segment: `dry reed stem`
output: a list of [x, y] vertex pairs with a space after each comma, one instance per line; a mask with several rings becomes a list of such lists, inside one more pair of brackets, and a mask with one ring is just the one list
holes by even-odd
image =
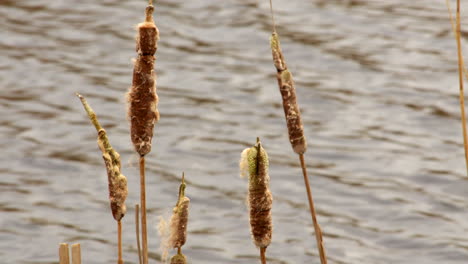
[[77, 95], [81, 101], [86, 111], [91, 122], [95, 127], [98, 133], [98, 145], [102, 153], [106, 168], [108, 177], [108, 184], [110, 205], [114, 219], [119, 222], [124, 216], [126, 212], [126, 208], [125, 201], [128, 194], [126, 177], [120, 172], [121, 168], [120, 155], [112, 147], [107, 136], [106, 132], [99, 123], [96, 115], [83, 96], [77, 93]]
[[[452, 11], [450, 5], [449, 0], [446, 0], [446, 6], [449, 14], [450, 24], [451, 22], [451, 27], [455, 40], [456, 42], [457, 40], [457, 36], [456, 23], [453, 18], [452, 13]], [[468, 80], [468, 71], [465, 65], [464, 61], [463, 54], [461, 54], [462, 60], [462, 65], [463, 71], [465, 75], [465, 79]]]
[[118, 264], [122, 264], [124, 263], [122, 257], [122, 224], [120, 220], [118, 222], [117, 220], [118, 238]]
[[261, 262], [262, 264], [266, 264], [266, 257], [265, 252], [266, 254], [266, 248], [260, 248], [260, 254]]
[[59, 264], [69, 264], [69, 248], [67, 243], [61, 243], [59, 249]]
[[150, 152], [152, 141], [154, 125], [159, 120], [159, 114], [157, 107], [158, 97], [156, 93], [156, 78], [154, 69], [155, 53], [157, 49], [157, 41], [159, 37], [159, 32], [153, 20], [152, 16], [154, 9], [150, 2], [145, 12], [146, 20], [138, 25], [138, 34], [136, 40], [136, 50], [138, 54], [134, 66], [132, 86], [129, 91], [128, 96], [128, 115], [131, 125], [131, 139], [136, 151], [142, 156]]
[[270, 8], [273, 26], [273, 32], [270, 39], [270, 43], [274, 65], [277, 71], [277, 79], [282, 98], [290, 142], [293, 148], [294, 152], [298, 154], [301, 163], [308, 200], [312, 221], [314, 226], [317, 243], [317, 247], [320, 255], [321, 263], [326, 264], [327, 260], [321, 228], [318, 223], [313, 201], [312, 194], [306, 170], [306, 165], [304, 159], [304, 154], [306, 151], [307, 145], [300, 113], [296, 98], [296, 94], [292, 75], [288, 69], [282, 52], [278, 35], [276, 31], [276, 27], [273, 14], [272, 0], [270, 0]]
[[173, 214], [170, 221], [170, 236], [169, 243], [170, 247], [175, 248], [181, 248], [185, 244], [187, 235], [187, 227], [189, 212], [190, 199], [185, 196], [185, 189], [186, 187], [184, 174], [183, 173], [182, 180], [180, 185], [179, 190], [178, 200], [175, 207], [173, 209]]
[[317, 246], [322, 264], [326, 264], [327, 262], [326, 252], [325, 250], [322, 232], [321, 228], [318, 222], [315, 209], [310, 186], [307, 173], [306, 166], [303, 153], [299, 155], [305, 183], [310, 211], [313, 222], [314, 227]]
[[81, 247], [79, 243], [75, 244], [73, 244], [71, 248], [72, 254], [72, 264], [81, 264]]
[[135, 224], [136, 238], [137, 244], [138, 256], [139, 264], [142, 264], [141, 245], [140, 240], [140, 234], [139, 225], [140, 220], [139, 215], [139, 206], [137, 203], [135, 206]]
[[145, 171], [145, 157], [141, 155], [140, 160], [140, 194], [141, 212], [141, 216], [142, 238], [142, 246], [143, 264], [147, 264], [148, 262], [148, 249], [147, 232], [146, 211], [146, 204]]
[[459, 95], [461, 114], [461, 118], [463, 135], [465, 155], [465, 160], [466, 164], [467, 174], [468, 176], [468, 139], [466, 123], [465, 105], [464, 100], [464, 96], [463, 73], [463, 62], [461, 42], [461, 33], [460, 10], [460, 0], [457, 0], [457, 25], [456, 30], [457, 44], [458, 62], [459, 80], [460, 90]]
[[[460, 36], [460, 25], [459, 4], [457, 1], [457, 13], [456, 22], [454, 22], [450, 5], [449, 0], [446, 0], [446, 4], [448, 11], [451, 24], [452, 31], [454, 35], [457, 45], [459, 76], [462, 70], [465, 75], [465, 77], [468, 81], [468, 72], [465, 66], [463, 55], [461, 49], [461, 44], [459, 44]], [[467, 169], [467, 176], [468, 174], [468, 152], [467, 135], [466, 122], [464, 101], [463, 78], [459, 78], [460, 88], [459, 101], [460, 99], [461, 117], [464, 145], [465, 157], [465, 161]], [[461, 67], [460, 65], [461, 62]]]

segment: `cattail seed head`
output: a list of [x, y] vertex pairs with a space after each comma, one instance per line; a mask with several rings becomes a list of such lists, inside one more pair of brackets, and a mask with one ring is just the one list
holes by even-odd
[[270, 44], [272, 52], [273, 60], [275, 66], [278, 72], [285, 70], [287, 67], [281, 50], [278, 33], [274, 32], [273, 32], [271, 37], [270, 38]]
[[190, 199], [185, 196], [185, 188], [186, 186], [184, 180], [184, 176], [179, 189], [179, 196], [178, 201], [176, 205], [173, 209], [173, 214], [170, 221], [170, 227], [171, 231], [170, 240], [170, 246], [173, 248], [180, 248], [185, 244], [187, 235], [187, 226], [189, 213], [189, 209]]
[[[306, 139], [304, 135], [300, 111], [297, 103], [295, 87], [292, 75], [287, 68], [281, 48], [278, 34], [277, 34], [275, 30], [270, 38], [270, 45], [272, 52], [273, 61], [276, 69], [277, 69], [277, 79], [282, 98], [290, 142], [294, 151], [298, 154], [305, 154], [307, 147]], [[272, 16], [273, 18], [273, 12], [271, 8]]]
[[287, 124], [289, 139], [294, 151], [298, 154], [304, 154], [307, 148], [306, 140], [303, 129], [303, 124], [301, 118], [301, 114], [298, 106], [296, 97], [296, 93], [293, 80], [292, 75], [289, 70], [286, 69], [280, 73], [278, 73], [280, 82], [280, 90], [282, 97], [283, 102], [283, 106]]
[[159, 38], [159, 32], [152, 18], [152, 13], [154, 9], [151, 4], [146, 10], [146, 20], [138, 25], [138, 32], [136, 48], [138, 55], [134, 65], [133, 78], [132, 86], [127, 96], [128, 104], [128, 115], [131, 125], [131, 139], [136, 151], [142, 156], [150, 152], [153, 134], [154, 125], [159, 119], [159, 113], [157, 109], [158, 97], [156, 93], [156, 77], [154, 67], [155, 53], [157, 49], [157, 41]]
[[176, 255], [171, 258], [171, 262], [169, 263], [174, 264], [185, 264], [187, 263], [186, 258], [182, 253]]
[[121, 172], [121, 162], [119, 153], [114, 150], [111, 145], [106, 132], [101, 126], [98, 121], [95, 113], [82, 95], [77, 94], [81, 101], [92, 123], [98, 132], [98, 138], [97, 142], [102, 154], [106, 167], [108, 178], [109, 197], [111, 210], [115, 220], [120, 221], [124, 216], [126, 212], [126, 207], [125, 203], [128, 193], [126, 177]]
[[271, 214], [272, 202], [272, 195], [269, 189], [269, 184], [268, 165], [269, 167], [268, 155], [257, 138], [257, 144], [248, 150], [246, 158], [247, 160], [249, 171], [249, 193], [248, 198], [250, 213], [250, 221], [252, 237], [255, 245], [260, 248], [266, 248], [270, 244], [272, 235], [272, 218]]

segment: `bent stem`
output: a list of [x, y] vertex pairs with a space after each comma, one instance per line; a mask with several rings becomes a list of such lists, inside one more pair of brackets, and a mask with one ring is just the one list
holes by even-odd
[[311, 215], [315, 231], [315, 234], [317, 243], [317, 247], [320, 255], [321, 263], [323, 264], [327, 264], [327, 261], [326, 254], [323, 242], [323, 238], [321, 229], [319, 224], [318, 223], [315, 209], [313, 201], [312, 194], [308, 178], [305, 161], [304, 158], [304, 154], [300, 154], [299, 156], [302, 170], [304, 178], [308, 199], [310, 210]]
[[140, 156], [140, 192], [141, 212], [141, 216], [142, 238], [142, 246], [143, 264], [147, 264], [148, 262], [148, 250], [147, 231], [146, 210], [146, 198], [145, 177], [145, 158], [144, 156]]
[[266, 264], [266, 255], [265, 257], [266, 248], [262, 248], [264, 247], [260, 248], [260, 254], [261, 262], [262, 264]]

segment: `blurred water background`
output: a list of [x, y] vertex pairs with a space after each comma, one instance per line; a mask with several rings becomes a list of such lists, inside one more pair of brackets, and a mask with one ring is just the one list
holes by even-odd
[[[330, 264], [449, 264], [468, 263], [468, 189], [459, 116], [456, 48], [444, 1], [320, 0], [275, 0], [276, 19], [287, 62], [295, 77], [309, 148], [306, 154], [314, 197], [323, 231]], [[81, 243], [83, 264], [116, 263], [116, 225], [109, 210], [106, 172], [96, 142], [96, 134], [74, 93], [81, 92], [96, 111], [114, 146], [122, 156], [123, 172], [129, 179], [128, 213], [124, 220], [124, 263], [137, 263], [133, 205], [139, 201], [137, 160], [130, 142], [124, 95], [131, 83], [135, 27], [144, 17], [145, 1], [100, 1], [0, 0], [0, 7], [0, 258], [2, 263], [38, 264], [57, 263], [59, 242]], [[319, 263], [298, 159], [289, 144], [268, 41], [271, 30], [268, 0], [156, 1], [156, 20], [161, 36], [156, 60], [161, 119], [155, 129], [153, 150], [147, 159], [149, 241], [152, 263], [159, 262], [159, 239], [156, 228], [160, 216], [168, 215], [176, 201], [178, 185], [184, 170], [188, 181], [187, 194], [192, 200], [188, 230], [188, 240], [184, 250], [191, 263], [258, 263], [258, 253], [250, 239], [247, 209], [245, 205], [247, 182], [238, 177], [239, 154], [260, 136], [269, 154], [274, 224], [273, 241], [267, 251], [270, 264]], [[468, 4], [463, 4], [462, 42], [466, 47], [468, 35]]]

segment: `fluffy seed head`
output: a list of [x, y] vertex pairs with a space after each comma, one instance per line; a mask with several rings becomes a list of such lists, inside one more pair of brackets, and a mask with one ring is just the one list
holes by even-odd
[[110, 205], [113, 216], [115, 220], [120, 221], [124, 216], [126, 212], [126, 208], [125, 201], [128, 194], [126, 177], [121, 172], [121, 162], [119, 153], [114, 150], [111, 145], [106, 132], [99, 123], [96, 115], [85, 99], [82, 95], [77, 94], [81, 101], [92, 123], [98, 132], [98, 137], [97, 142], [102, 154], [106, 167], [108, 178], [108, 184]]
[[270, 244], [272, 235], [272, 218], [271, 214], [272, 202], [272, 197], [269, 187], [268, 164], [269, 166], [268, 156], [266, 152], [263, 148], [259, 140], [257, 138], [257, 144], [248, 150], [247, 154], [247, 158], [249, 174], [249, 193], [248, 197], [250, 214], [250, 221], [252, 237], [255, 245], [260, 248], [266, 248]]
[[283, 107], [285, 115], [288, 130], [289, 138], [291, 144], [294, 151], [298, 154], [302, 154], [306, 152], [307, 147], [306, 140], [303, 129], [303, 124], [301, 118], [301, 114], [297, 103], [296, 94], [294, 83], [292, 75], [287, 69], [278, 74], [278, 78], [283, 102]]

